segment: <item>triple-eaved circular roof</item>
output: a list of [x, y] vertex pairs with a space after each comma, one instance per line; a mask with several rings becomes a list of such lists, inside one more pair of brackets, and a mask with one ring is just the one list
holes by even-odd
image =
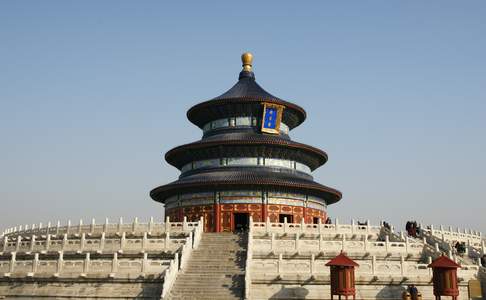
[[[326, 163], [328, 158], [325, 152], [314, 147], [292, 141], [287, 135], [261, 133], [257, 128], [246, 130], [230, 127], [222, 131], [203, 136], [202, 140], [176, 147], [166, 153], [165, 157], [168, 163], [180, 169], [187, 163], [207, 159], [230, 157], [260, 157], [285, 159], [303, 163], [313, 170]], [[235, 166], [231, 168], [214, 168], [210, 170], [202, 170], [183, 176], [173, 182], [156, 188], [151, 191], [150, 196], [156, 201], [164, 203], [167, 198], [179, 194], [203, 191], [215, 191], [233, 189], [259, 189], [279, 191], [290, 191], [313, 195], [325, 200], [328, 205], [340, 200], [342, 196], [339, 191], [314, 182], [311, 177], [300, 176], [297, 171], [281, 172], [273, 168], [252, 168]], [[258, 117], [263, 116], [263, 103], [277, 104], [284, 107], [281, 121], [291, 129], [301, 124], [306, 118], [306, 111], [299, 106], [276, 97], [265, 91], [256, 81], [250, 65], [244, 63], [244, 70], [240, 73], [238, 82], [229, 90], [221, 95], [211, 100], [197, 104], [188, 110], [187, 116], [190, 121], [202, 129], [209, 122], [226, 118], [249, 116]]]

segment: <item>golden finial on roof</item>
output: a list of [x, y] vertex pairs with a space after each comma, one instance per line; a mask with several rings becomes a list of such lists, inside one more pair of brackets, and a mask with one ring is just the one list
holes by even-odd
[[243, 67], [243, 71], [246, 71], [251, 72], [252, 70], [252, 66], [253, 56], [250, 52], [246, 52], [242, 54], [241, 58]]

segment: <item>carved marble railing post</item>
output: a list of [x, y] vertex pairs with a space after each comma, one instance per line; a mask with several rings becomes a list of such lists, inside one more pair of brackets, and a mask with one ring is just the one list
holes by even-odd
[[299, 245], [299, 235], [300, 234], [296, 233], [295, 238], [295, 250], [298, 251]]
[[166, 232], [165, 235], [164, 244], [164, 248], [167, 249], [169, 247], [170, 243], [170, 236], [169, 232]]
[[56, 233], [54, 234], [59, 235], [60, 225], [60, 221], [58, 220], [56, 224]]
[[65, 249], [66, 245], [67, 247], [68, 238], [68, 234], [66, 233], [64, 233], [63, 238], [62, 245], [62, 249]]
[[319, 236], [321, 235], [322, 227], [321, 217], [320, 219], [319, 217], [318, 222], [318, 232]]
[[63, 265], [63, 251], [59, 251], [59, 254], [57, 264], [57, 274], [61, 274]]
[[284, 217], [284, 233], [288, 232], [287, 231], [287, 217]]
[[89, 273], [90, 259], [90, 253], [88, 253], [90, 252], [86, 253], [85, 260], [84, 258], [83, 272], [84, 274], [88, 274]]
[[406, 253], [409, 253], [409, 249], [410, 243], [408, 235], [405, 239]]
[[143, 275], [146, 271], [148, 260], [148, 253], [146, 252], [143, 253], [142, 268], [141, 272]]
[[72, 227], [71, 220], [68, 220], [66, 231], [66, 233], [70, 234], [68, 233], [70, 233], [71, 225]]
[[363, 248], [366, 253], [368, 246], [368, 234], [366, 234], [364, 235]]
[[150, 234], [153, 230], [154, 222], [154, 218], [152, 217], [151, 216], [148, 224], [148, 231]]
[[46, 240], [44, 249], [45, 251], [49, 251], [50, 246], [51, 242], [51, 235], [49, 232], [46, 237]]
[[440, 251], [439, 243], [436, 242], [435, 245], [435, 251], [439, 253]]
[[187, 217], [185, 215], [183, 218], [183, 224], [182, 228], [185, 233], [188, 229], [187, 221]]
[[122, 250], [125, 248], [126, 242], [126, 234], [124, 230], [122, 233], [122, 234], [120, 242], [120, 250], [124, 251]]
[[400, 255], [400, 264], [401, 272], [401, 276], [404, 276], [405, 274], [405, 268], [404, 259], [403, 255]]
[[84, 232], [81, 234], [80, 247], [79, 251], [82, 252], [84, 251], [86, 239], [85, 233]]
[[281, 275], [283, 270], [283, 257], [282, 253], [280, 253], [278, 258], [278, 262], [277, 269], [278, 275]]
[[314, 267], [315, 261], [315, 254], [311, 254], [310, 267], [310, 273], [312, 277], [314, 275], [314, 271], [315, 265]]
[[320, 233], [318, 236], [318, 241], [319, 251], [323, 250], [322, 249], [322, 245], [323, 237]]
[[92, 221], [90, 227], [90, 232], [93, 233], [94, 233], [96, 224], [95, 222], [95, 218], [92, 218]]
[[372, 267], [371, 265], [372, 271], [372, 275], [375, 275], [376, 273], [376, 257], [374, 254], [372, 257]]
[[34, 249], [36, 241], [36, 236], [33, 234], [31, 237], [30, 252], [33, 252], [35, 248]]
[[170, 217], [168, 216], [166, 217], [165, 226], [165, 231], [167, 235], [170, 231]]
[[11, 252], [11, 254], [9, 273], [13, 273], [14, 271], [15, 266], [16, 262], [16, 252]]
[[355, 221], [353, 218], [351, 221], [351, 233], [354, 234], [355, 232], [355, 225], [356, 227]]
[[[366, 223], [366, 231], [368, 234], [371, 230], [371, 225], [370, 220], [367, 220]], [[393, 226], [391, 230], [393, 233]]]
[[3, 248], [2, 252], [6, 252], [7, 251], [8, 241], [8, 236], [4, 236], [3, 239], [4, 240], [3, 243]]
[[145, 250], [146, 249], [148, 245], [147, 244], [147, 232], [145, 232], [143, 233], [142, 242], [142, 250]]
[[[427, 265], [431, 264], [433, 260], [431, 256], [428, 256], [427, 261]], [[429, 274], [429, 276], [432, 276], [432, 268], [428, 268]]]
[[341, 251], [345, 251], [346, 245], [346, 235], [344, 234], [342, 234], [342, 244]]
[[106, 216], [105, 221], [103, 225], [103, 232], [107, 232], [109, 224], [109, 218], [107, 217]]
[[114, 252], [113, 257], [112, 264], [111, 273], [116, 274], [116, 273], [118, 270], [118, 253], [116, 252]]
[[120, 216], [119, 221], [117, 227], [117, 232], [122, 232], [123, 220], [122, 216], [121, 218]]
[[269, 250], [273, 251], [275, 248], [275, 234], [273, 231], [271, 234], [271, 249]]
[[32, 262], [32, 272], [34, 275], [37, 271], [39, 262], [39, 253], [35, 253], [34, 256], [34, 258]]
[[265, 225], [266, 229], [266, 233], [269, 233], [270, 231], [270, 226], [271, 228], [270, 223], [270, 218], [271, 217], [267, 216], [266, 221], [266, 227]]
[[300, 226], [301, 224], [300, 231], [302, 233], [304, 233], [305, 227], [305, 222], [304, 218], [301, 218], [301, 222]]
[[335, 218], [335, 231], [339, 231], [339, 222], [338, 218]]
[[17, 240], [16, 245], [15, 252], [18, 252], [20, 248], [22, 240], [22, 236], [18, 235], [20, 236], [17, 236]]
[[385, 245], [386, 253], [389, 253], [390, 242], [389, 239], [389, 235], [386, 235], [385, 238]]
[[78, 230], [78, 234], [81, 234], [82, 229], [83, 225], [83, 221], [81, 218], [79, 221]]
[[135, 217], [132, 224], [132, 232], [136, 232], [137, 227], [138, 223], [138, 217]]
[[104, 232], [101, 233], [100, 244], [99, 249], [101, 253], [104, 250], [106, 237], [106, 233]]

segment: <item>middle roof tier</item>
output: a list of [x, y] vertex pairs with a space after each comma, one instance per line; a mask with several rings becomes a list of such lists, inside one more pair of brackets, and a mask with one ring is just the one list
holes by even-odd
[[286, 159], [302, 163], [309, 167], [312, 171], [326, 163], [328, 158], [327, 154], [323, 151], [317, 148], [304, 144], [292, 141], [286, 138], [275, 135], [258, 134], [249, 132], [224, 134], [207, 137], [199, 141], [179, 146], [172, 149], [166, 153], [165, 158], [168, 163], [181, 170], [184, 165], [199, 160], [229, 157], [260, 157]]

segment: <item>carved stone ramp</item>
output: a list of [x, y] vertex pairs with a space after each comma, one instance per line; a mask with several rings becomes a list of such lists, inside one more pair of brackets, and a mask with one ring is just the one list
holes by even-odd
[[247, 239], [246, 234], [224, 233], [203, 233], [199, 247], [194, 250], [184, 270], [178, 274], [176, 281], [169, 294], [167, 299], [174, 300], [205, 299], [244, 299], [244, 281]]

